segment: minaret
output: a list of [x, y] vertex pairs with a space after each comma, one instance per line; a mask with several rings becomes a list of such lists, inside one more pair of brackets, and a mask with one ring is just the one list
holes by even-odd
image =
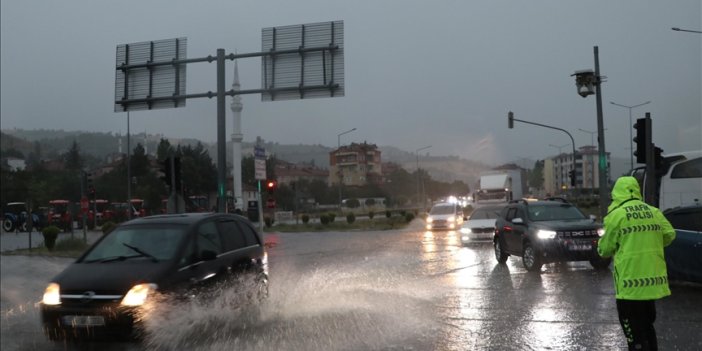
[[[240, 95], [234, 95], [232, 100], [231, 107], [233, 114], [233, 133], [231, 136], [232, 144], [233, 168], [232, 173], [234, 198], [236, 202], [235, 207], [244, 210], [242, 191], [241, 146], [243, 135], [241, 129], [241, 112], [243, 108]], [[234, 81], [232, 87], [233, 91], [241, 91], [239, 80], [237, 60], [234, 60]]]

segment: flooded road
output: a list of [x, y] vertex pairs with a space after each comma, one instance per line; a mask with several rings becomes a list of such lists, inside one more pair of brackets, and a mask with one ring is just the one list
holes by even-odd
[[[527, 273], [517, 258], [510, 258], [506, 265], [497, 265], [490, 243], [477, 243], [462, 248], [456, 232], [423, 232], [420, 223], [403, 231], [267, 234], [269, 270], [269, 299], [256, 308], [239, 308], [237, 292], [226, 288], [212, 300], [180, 302], [161, 301], [157, 309], [146, 316], [148, 335], [141, 343], [52, 344], [45, 341], [41, 331], [36, 303], [49, 279], [71, 260], [39, 257], [2, 256], [2, 350], [124, 350], [234, 350], [623, 350], [627, 347], [617, 319], [611, 273], [594, 271], [588, 263], [546, 264], [541, 274]], [[672, 285], [674, 295], [659, 302], [657, 328], [661, 350], [702, 349], [699, 329], [702, 324], [702, 287], [687, 285]]]

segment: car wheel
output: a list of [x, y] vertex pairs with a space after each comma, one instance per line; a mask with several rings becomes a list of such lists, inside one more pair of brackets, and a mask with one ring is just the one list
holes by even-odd
[[611, 262], [611, 258], [606, 258], [597, 257], [590, 259], [590, 263], [594, 269], [599, 270], [604, 270], [608, 268]]
[[2, 227], [5, 232], [10, 232], [14, 231], [15, 227], [14, 222], [9, 218], [5, 218], [3, 222]]
[[495, 256], [498, 262], [499, 263], [504, 264], [507, 260], [509, 255], [506, 253], [504, 251], [501, 244], [500, 239], [495, 239], [494, 244]]
[[524, 246], [522, 258], [524, 267], [531, 272], [535, 271], [539, 271], [543, 264], [536, 251], [531, 244], [527, 242]]

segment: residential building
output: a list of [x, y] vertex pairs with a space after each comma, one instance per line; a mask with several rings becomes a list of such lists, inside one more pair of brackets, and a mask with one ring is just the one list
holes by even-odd
[[318, 168], [308, 164], [296, 164], [277, 159], [275, 169], [275, 174], [279, 185], [285, 184], [288, 185], [301, 180], [305, 180], [312, 181], [316, 180], [327, 181], [329, 177], [329, 171]]
[[[576, 184], [574, 188], [596, 193], [599, 188], [599, 153], [596, 146], [589, 146], [580, 147], [574, 160], [572, 153], [562, 153], [558, 155], [547, 158], [544, 163], [544, 187], [546, 192], [554, 195], [573, 188], [571, 185], [570, 172], [573, 168], [573, 164], [575, 161], [575, 172]], [[610, 169], [610, 154], [606, 152], [607, 168]], [[608, 187], [611, 183], [610, 175], [607, 175]]]
[[382, 182], [381, 152], [375, 144], [365, 143], [353, 143], [339, 148], [330, 152], [330, 169], [328, 179], [328, 185], [341, 184], [345, 186], [361, 186], [369, 184], [378, 184]]

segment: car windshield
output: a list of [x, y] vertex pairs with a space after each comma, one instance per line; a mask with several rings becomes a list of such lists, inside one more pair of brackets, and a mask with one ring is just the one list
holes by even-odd
[[559, 205], [532, 205], [528, 206], [528, 215], [530, 220], [535, 221], [567, 220], [577, 220], [586, 218], [584, 214], [576, 207], [570, 204], [563, 204]]
[[119, 227], [110, 233], [85, 256], [81, 262], [94, 262], [101, 261], [105, 262], [137, 257], [143, 257], [158, 261], [170, 260], [174, 257], [179, 244], [185, 236], [186, 230], [186, 226], [172, 225], [167, 226], [133, 226]]
[[497, 219], [502, 208], [500, 207], [493, 207], [487, 208], [481, 208], [477, 209], [471, 214], [470, 219], [471, 220], [495, 219]]
[[454, 206], [435, 206], [431, 209], [430, 214], [433, 215], [455, 214], [455, 211]]

